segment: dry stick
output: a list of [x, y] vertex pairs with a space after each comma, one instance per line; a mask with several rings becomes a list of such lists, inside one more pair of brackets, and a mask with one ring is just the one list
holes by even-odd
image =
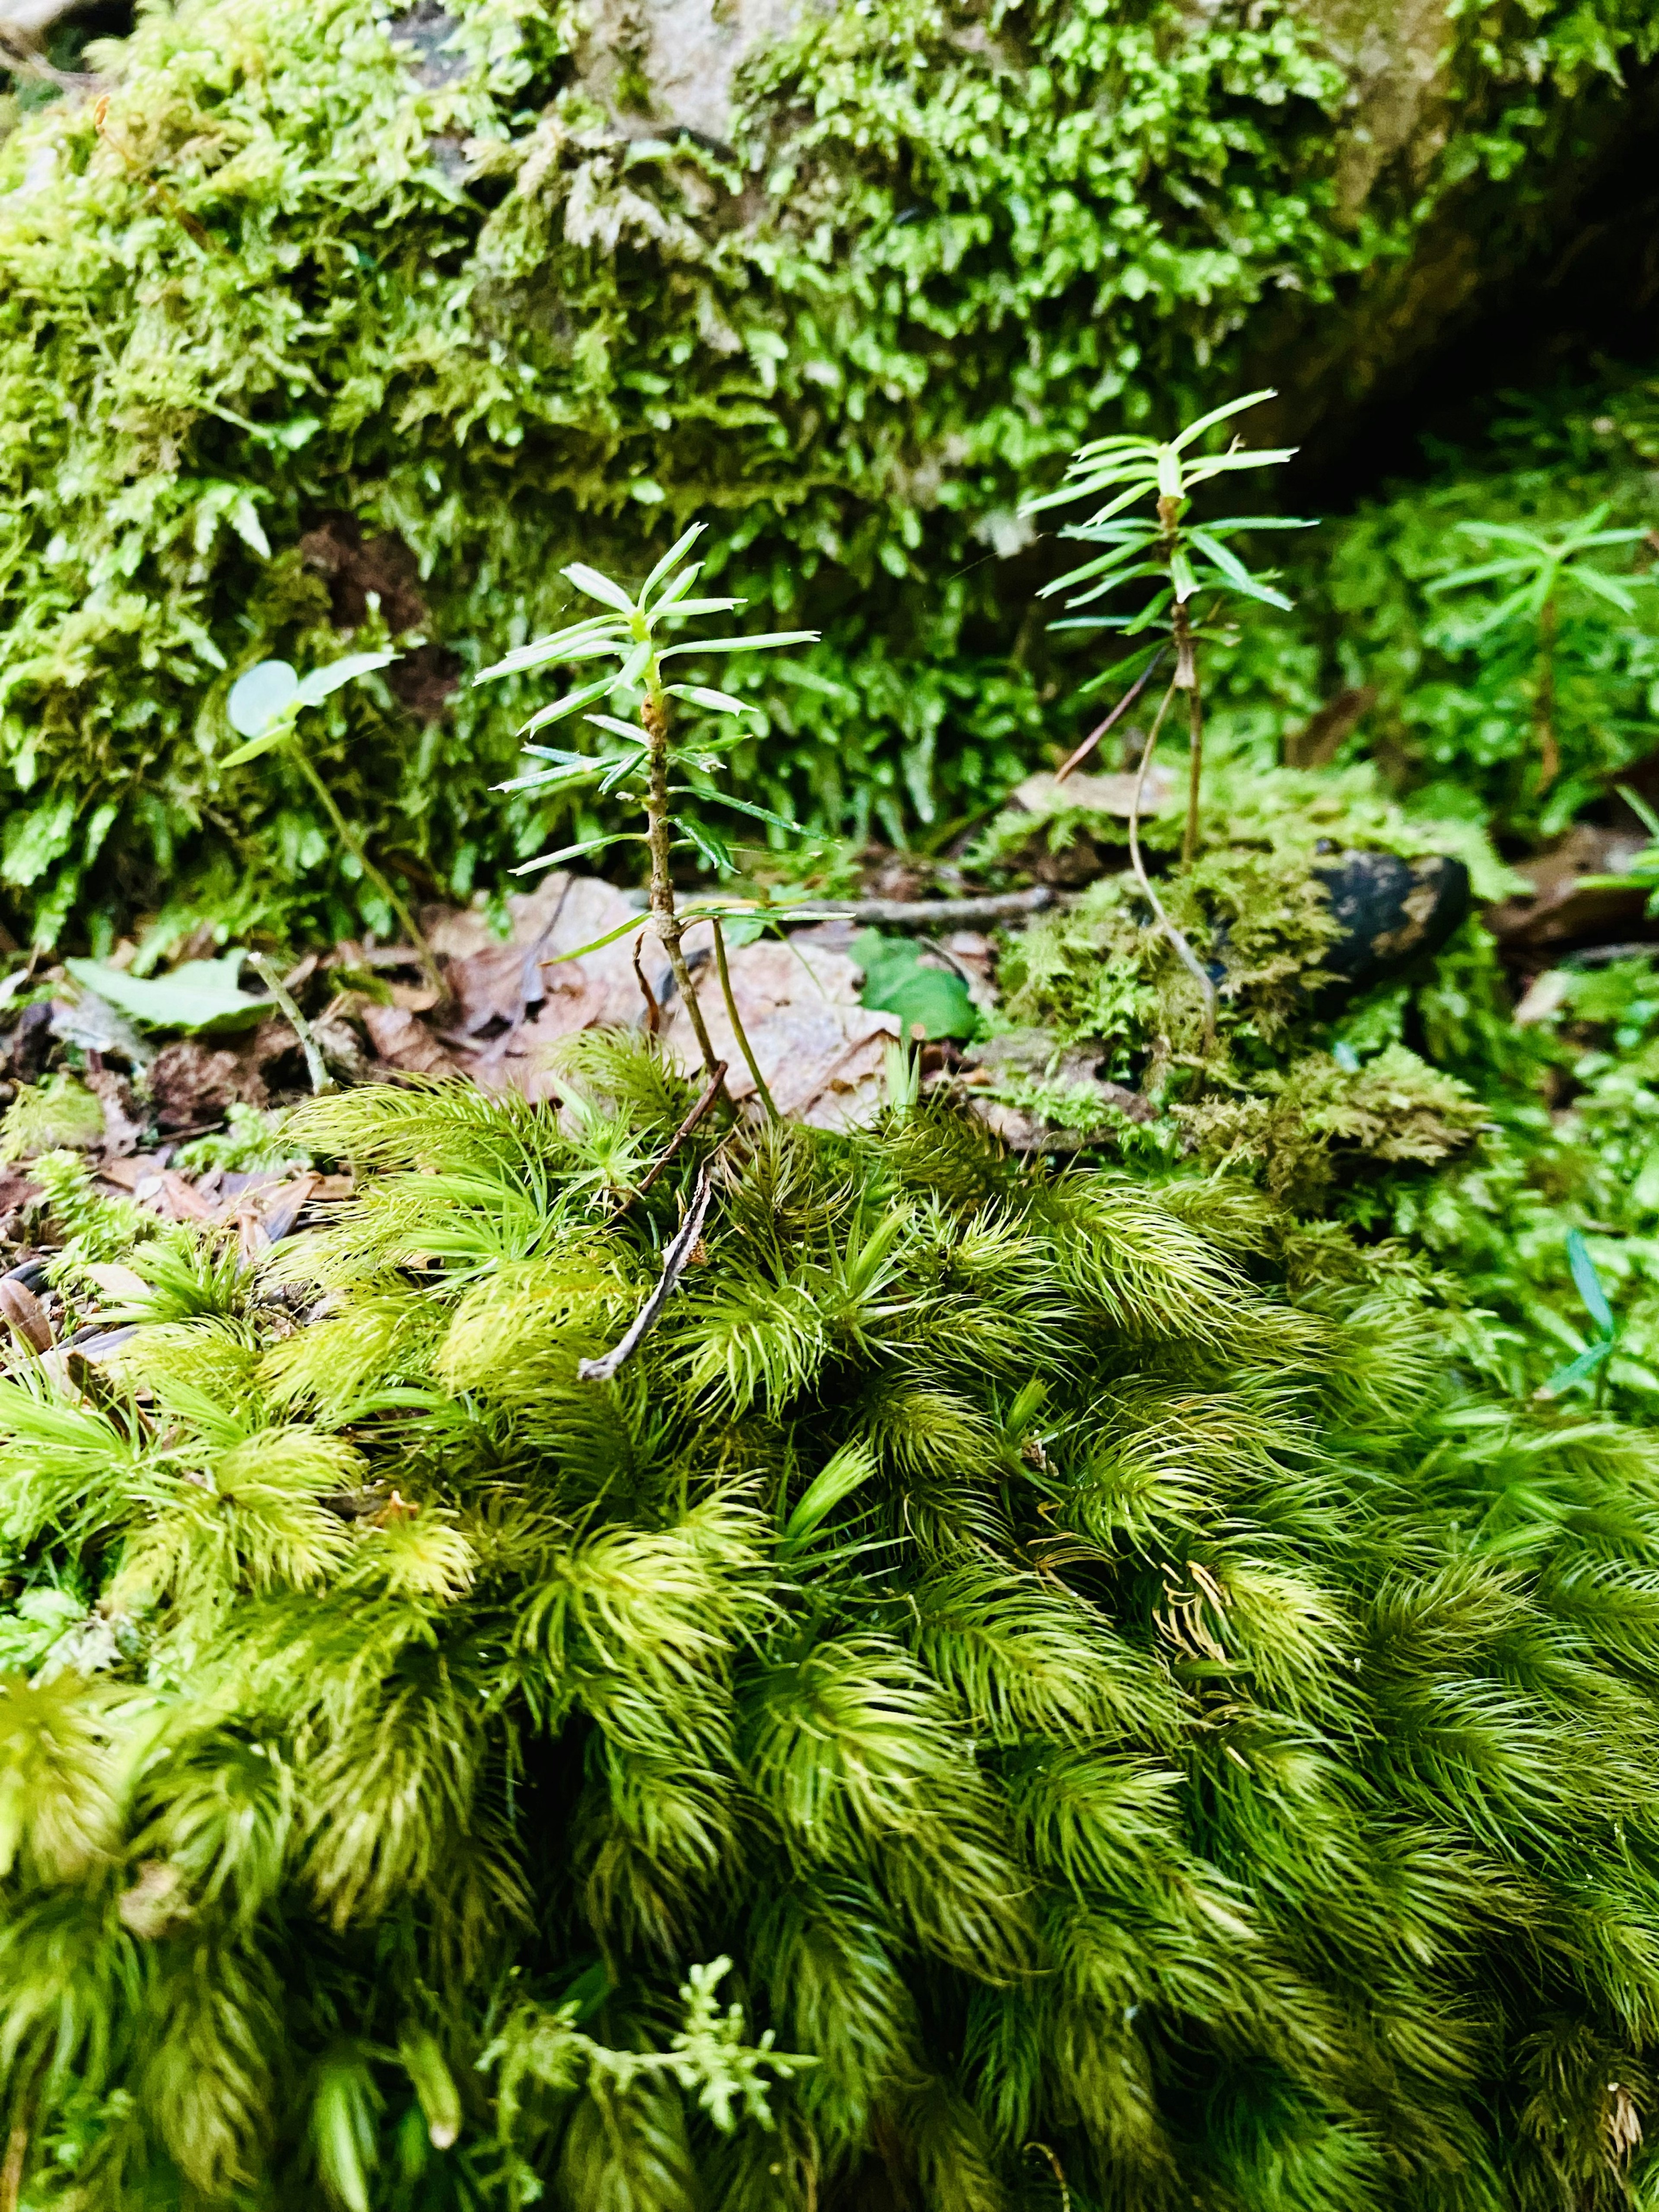
[[380, 891], [408, 934], [428, 984], [439, 993], [441, 1000], [447, 1000], [451, 994], [430, 947], [412, 914], [384, 874], [369, 858], [363, 845], [342, 813], [325, 781], [297, 740], [289, 748], [319, 799], [340, 838], [372, 883]]
[[700, 1097], [669, 1141], [667, 1146], [614, 1218], [618, 1220], [634, 1200], [644, 1195], [659, 1178], [690, 1136], [707, 1115], [721, 1090], [727, 1066], [720, 1061]]
[[1164, 658], [1166, 647], [1160, 646], [1153, 654], [1145, 671], [1112, 710], [1054, 772], [1054, 781], [1058, 783], [1068, 776], [1097, 746], [1139, 699]]
[[670, 867], [666, 702], [659, 689], [648, 693], [641, 708], [641, 723], [647, 744], [648, 769], [647, 806], [652, 873], [650, 900], [658, 933], [662, 942], [703, 1060], [705, 1073], [713, 1079], [717, 1060], [682, 946], [682, 927], [676, 910]]
[[814, 900], [799, 915], [780, 908], [765, 917], [786, 927], [798, 921], [845, 920], [869, 922], [900, 930], [921, 930], [945, 926], [969, 927], [1005, 921], [1041, 911], [1054, 903], [1055, 895], [1048, 886], [1040, 885], [1021, 891], [981, 896], [909, 901], [874, 898], [854, 901]]
[[321, 1096], [337, 1088], [328, 1071], [310, 1026], [270, 962], [262, 955], [252, 955], [250, 962], [299, 1038], [313, 1095]]
[[708, 1162], [700, 1166], [690, 1206], [677, 1235], [664, 1252], [661, 1275], [649, 1298], [624, 1336], [609, 1352], [597, 1359], [579, 1361], [578, 1376], [585, 1381], [609, 1382], [636, 1348], [659, 1317], [699, 1240], [711, 1195]]
[[1139, 763], [1128, 821], [1129, 848], [1133, 870], [1158, 921], [1179, 957], [1196, 981], [1202, 994], [1205, 1011], [1205, 1042], [1207, 1048], [1214, 1045], [1216, 994], [1214, 983], [1194, 952], [1188, 940], [1170, 918], [1151, 883], [1141, 856], [1139, 837], [1139, 819], [1145, 781], [1164, 719], [1175, 695], [1179, 674], [1168, 686]]
[[732, 988], [720, 921], [717, 916], [711, 918], [718, 976], [730, 1024], [769, 1120], [775, 1123], [781, 1119], [739, 1017]]

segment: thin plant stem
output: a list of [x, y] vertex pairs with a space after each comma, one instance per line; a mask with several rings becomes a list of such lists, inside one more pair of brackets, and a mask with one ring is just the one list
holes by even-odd
[[1203, 754], [1203, 727], [1201, 696], [1189, 615], [1186, 603], [1176, 601], [1172, 612], [1172, 635], [1177, 655], [1174, 686], [1188, 693], [1189, 740], [1187, 814], [1183, 836], [1182, 866], [1192, 867], [1197, 853]]
[[1540, 752], [1540, 796], [1549, 789], [1559, 774], [1560, 763], [1559, 744], [1555, 726], [1555, 647], [1559, 613], [1553, 592], [1545, 600], [1539, 615], [1539, 645], [1535, 681], [1534, 721]]
[[250, 963], [264, 982], [280, 1010], [297, 1035], [304, 1057], [313, 1095], [322, 1096], [337, 1088], [328, 1071], [313, 1032], [291, 994], [287, 991], [272, 963], [262, 955], [252, 955]]
[[362, 843], [340, 811], [326, 783], [301, 746], [295, 742], [289, 749], [318, 797], [343, 843], [357, 860], [365, 875], [386, 900], [398, 921], [407, 933], [428, 983], [445, 1000], [450, 995], [436, 960], [410, 910], [380, 870], [372, 862]]
[[670, 870], [671, 830], [669, 818], [667, 703], [653, 666], [641, 712], [641, 725], [647, 740], [648, 758], [647, 809], [652, 872], [650, 901], [657, 928], [699, 1048], [706, 1076], [713, 1082], [719, 1065], [682, 946], [682, 926], [678, 920]]
[[1200, 988], [1204, 1007], [1204, 1036], [1206, 1051], [1213, 1047], [1215, 1036], [1216, 995], [1214, 982], [1197, 957], [1185, 935], [1168, 915], [1152, 885], [1143, 862], [1139, 839], [1139, 823], [1144, 786], [1161, 727], [1178, 684], [1178, 672], [1167, 689], [1141, 756], [1128, 817], [1128, 836], [1132, 868], [1159, 926]]
[[715, 959], [721, 991], [732, 1030], [754, 1083], [768, 1119], [775, 1124], [781, 1119], [739, 1017], [732, 987], [720, 921], [716, 917], [712, 920]]
[[1090, 755], [1115, 725], [1131, 708], [1148, 685], [1167, 648], [1160, 647], [1153, 654], [1144, 672], [1107, 715], [1054, 773], [1055, 783], [1062, 781]]

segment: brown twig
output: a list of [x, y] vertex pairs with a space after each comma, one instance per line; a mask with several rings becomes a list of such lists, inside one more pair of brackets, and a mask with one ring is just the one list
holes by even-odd
[[963, 898], [909, 901], [878, 899], [848, 901], [816, 901], [796, 915], [783, 908], [766, 913], [766, 920], [787, 927], [798, 921], [845, 920], [869, 923], [900, 930], [925, 930], [938, 927], [969, 927], [1000, 922], [1042, 911], [1054, 902], [1054, 893], [1049, 887], [1039, 885], [1023, 891]]
[[1205, 1040], [1206, 1049], [1214, 1044], [1216, 996], [1214, 983], [1198, 959], [1185, 935], [1170, 918], [1151, 883], [1141, 856], [1139, 837], [1139, 812], [1145, 782], [1161, 726], [1178, 684], [1178, 672], [1164, 696], [1139, 763], [1128, 819], [1129, 848], [1133, 870], [1158, 923], [1179, 957], [1200, 986], [1205, 1010]]
[[1111, 711], [1054, 772], [1055, 783], [1062, 781], [1085, 760], [1142, 695], [1168, 649], [1161, 646], [1154, 653], [1142, 674]]
[[781, 1118], [740, 1019], [732, 990], [720, 921], [717, 916], [711, 918], [717, 973], [731, 1028], [746, 1064], [769, 1121], [775, 1123]]
[[661, 1274], [648, 1299], [625, 1334], [610, 1352], [597, 1359], [579, 1361], [578, 1374], [582, 1381], [609, 1382], [657, 1322], [681, 1275], [698, 1244], [711, 1194], [708, 1162], [700, 1166], [691, 1202], [676, 1237], [664, 1250]]
[[636, 1198], [642, 1197], [659, 1178], [687, 1139], [708, 1114], [721, 1090], [727, 1067], [722, 1060], [710, 1078], [700, 1097], [669, 1141], [666, 1147], [615, 1218], [618, 1219]]
[[632, 954], [634, 969], [639, 987], [647, 1006], [645, 1025], [647, 1034], [655, 1036], [659, 1033], [662, 1009], [644, 972], [641, 961], [641, 947], [646, 932], [642, 929], [633, 943]]

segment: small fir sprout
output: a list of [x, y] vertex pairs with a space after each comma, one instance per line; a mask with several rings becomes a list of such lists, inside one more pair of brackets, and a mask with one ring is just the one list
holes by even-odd
[[1461, 535], [1492, 551], [1492, 557], [1437, 578], [1426, 586], [1436, 595], [1485, 586], [1498, 587], [1498, 596], [1464, 635], [1468, 644], [1507, 631], [1533, 634], [1533, 720], [1539, 768], [1539, 796], [1548, 791], [1560, 770], [1560, 752], [1556, 722], [1556, 653], [1562, 597], [1571, 591], [1603, 616], [1607, 608], [1629, 618], [1636, 614], [1636, 591], [1655, 580], [1646, 574], [1610, 574], [1589, 562], [1585, 556], [1643, 540], [1649, 533], [1643, 526], [1604, 528], [1612, 505], [1602, 503], [1554, 536], [1520, 525], [1463, 521], [1455, 526]]
[[723, 805], [787, 832], [797, 827], [765, 808], [714, 788], [708, 780], [721, 770], [720, 755], [739, 739], [736, 730], [690, 749], [677, 744], [672, 726], [677, 703], [732, 719], [757, 710], [747, 702], [706, 685], [667, 680], [664, 665], [678, 655], [750, 653], [816, 641], [818, 632], [800, 630], [702, 639], [680, 638], [679, 626], [696, 617], [732, 613], [744, 603], [734, 599], [690, 596], [703, 564], [684, 561], [706, 526], [694, 524], [664, 555], [634, 597], [613, 579], [580, 562], [562, 570], [567, 580], [604, 611], [518, 648], [478, 674], [477, 684], [550, 665], [574, 669], [589, 663], [611, 663], [604, 674], [582, 681], [538, 711], [522, 728], [523, 737], [579, 715], [608, 742], [596, 756], [535, 744], [524, 750], [545, 765], [497, 787], [566, 793], [588, 783], [642, 808], [647, 828], [591, 837], [526, 864], [538, 869], [622, 843], [643, 843], [649, 852], [651, 911], [711, 1082], [719, 1066], [682, 948], [687, 921], [708, 917], [713, 924], [720, 977], [732, 1027], [764, 1104], [770, 1103], [735, 1009], [725, 964], [720, 918], [749, 911], [707, 902], [683, 915], [677, 902], [671, 872], [672, 853], [690, 848], [721, 878], [733, 872], [732, 851], [718, 836], [676, 811], [672, 802], [679, 797]]
[[382, 872], [371, 861], [360, 838], [348, 822], [298, 734], [298, 719], [302, 710], [319, 705], [346, 684], [387, 665], [400, 657], [392, 651], [374, 651], [351, 654], [301, 676], [286, 660], [264, 660], [246, 670], [230, 690], [226, 710], [233, 728], [247, 741], [228, 756], [221, 765], [227, 769], [241, 766], [283, 746], [309, 783], [340, 840], [391, 908], [418, 955], [428, 983], [445, 994], [442, 975], [410, 909]]
[[[1077, 450], [1060, 487], [1026, 503], [1020, 512], [1028, 516], [1089, 498], [1103, 501], [1086, 520], [1063, 527], [1059, 535], [1103, 548], [1096, 556], [1044, 586], [1041, 597], [1068, 592], [1067, 609], [1085, 609], [1132, 583], [1144, 587], [1144, 603], [1133, 612], [1077, 614], [1051, 626], [1056, 629], [1114, 629], [1144, 642], [1109, 672], [1111, 676], [1144, 678], [1165, 651], [1174, 650], [1175, 665], [1169, 696], [1184, 691], [1188, 702], [1189, 770], [1183, 861], [1190, 866], [1196, 853], [1203, 749], [1202, 703], [1197, 647], [1218, 635], [1217, 619], [1228, 599], [1236, 596], [1286, 610], [1291, 603], [1266, 576], [1249, 569], [1230, 542], [1244, 532], [1314, 526], [1309, 522], [1283, 517], [1231, 516], [1198, 525], [1188, 518], [1194, 494], [1213, 478], [1285, 462], [1295, 448], [1245, 451], [1236, 438], [1221, 453], [1203, 452], [1200, 443], [1212, 428], [1275, 394], [1267, 389], [1227, 402], [1185, 427], [1168, 442], [1128, 434], [1093, 440]], [[1152, 512], [1133, 512], [1150, 501]]]

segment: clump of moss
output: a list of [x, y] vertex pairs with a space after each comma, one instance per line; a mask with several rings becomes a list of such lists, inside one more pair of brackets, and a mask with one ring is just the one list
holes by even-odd
[[[1193, 1057], [1201, 1041], [1205, 1006], [1197, 984], [1151, 915], [1135, 878], [1127, 873], [1097, 882], [1072, 907], [1042, 917], [1005, 944], [1000, 969], [1004, 1015], [1010, 1023], [1047, 1030], [1066, 1044], [1097, 1040], [1114, 1081], [1143, 1081], [1150, 1061]], [[1192, 870], [1164, 880], [1159, 889], [1171, 918], [1217, 975], [1225, 1051], [1245, 1058], [1277, 1050], [1294, 1024], [1309, 1019], [1312, 997], [1325, 979], [1319, 958], [1339, 934], [1326, 888], [1306, 861], [1291, 854], [1224, 847], [1204, 852]]]
[[68, 99], [34, 111], [0, 142], [0, 503], [15, 520], [0, 555], [0, 772], [8, 779], [0, 879], [13, 921], [44, 944], [72, 931], [101, 942], [138, 906], [160, 909], [161, 935], [295, 927], [329, 939], [390, 921], [280, 757], [225, 775], [224, 694], [242, 666], [272, 653], [303, 665], [389, 636], [407, 651], [386, 686], [338, 701], [319, 732], [334, 788], [383, 866], [455, 896], [556, 839], [558, 809], [489, 795], [512, 760], [522, 697], [465, 687], [467, 672], [564, 611], [558, 568], [570, 553], [637, 574], [694, 512], [730, 517], [725, 580], [792, 625], [805, 597], [823, 644], [750, 683], [765, 738], [733, 756], [733, 775], [788, 819], [895, 839], [993, 804], [1052, 738], [1070, 676], [1011, 659], [1006, 594], [984, 547], [1018, 550], [1018, 501], [1079, 440], [1208, 382], [1258, 306], [1378, 281], [1449, 191], [1558, 143], [1581, 85], [1607, 76], [1644, 27], [1622, 0], [1459, 19], [1454, 61], [1467, 120], [1425, 175], [1359, 216], [1339, 204], [1333, 116], [1347, 94], [1315, 22], [1282, 7], [1037, 4], [1013, 21], [967, 24], [926, 0], [807, 12], [795, 35], [754, 58], [729, 149], [621, 131], [569, 72], [580, 27], [562, 0], [454, 0], [440, 50], [423, 51], [418, 23], [355, 0], [190, 0], [141, 9], [133, 38], [94, 57], [112, 73], [109, 109]]
[[[1478, 1380], [1422, 1267], [1294, 1218], [1237, 1176], [1034, 1169], [940, 1107], [900, 1106], [875, 1132], [696, 1130], [649, 1193], [621, 1204], [683, 1119], [693, 1091], [635, 1038], [574, 1044], [574, 1114], [452, 1085], [364, 1087], [307, 1109], [302, 1139], [360, 1169], [357, 1196], [265, 1261], [261, 1297], [199, 1237], [191, 1297], [139, 1324], [94, 1400], [24, 1364], [0, 1383], [0, 1540], [32, 1580], [0, 1595], [0, 2089], [31, 2124], [11, 2136], [21, 2201], [127, 2212], [188, 2203], [601, 2207], [775, 2212], [909, 2201], [924, 2212], [1201, 2200], [1218, 2212], [1386, 2212], [1452, 2200], [1493, 2212], [1607, 2211], [1650, 2191], [1641, 2021], [1659, 2010], [1652, 1870], [1631, 1843], [1656, 1821], [1659, 1466], [1650, 1434], [1513, 1407]], [[703, 1206], [702, 1251], [630, 1358], [605, 1382], [583, 1370], [641, 1314], [684, 1209]]]
[[99, 1101], [71, 1072], [61, 1069], [38, 1085], [21, 1082], [0, 1122], [0, 1159], [14, 1161], [68, 1148], [90, 1148], [103, 1142], [104, 1117]]
[[1318, 1212], [1346, 1161], [1386, 1166], [1407, 1164], [1432, 1167], [1466, 1150], [1488, 1121], [1487, 1110], [1461, 1081], [1436, 1071], [1397, 1042], [1363, 1066], [1344, 1067], [1328, 1053], [1304, 1054], [1281, 1070], [1263, 1070], [1246, 1096], [1215, 1096], [1171, 1109], [1199, 1159], [1228, 1167], [1245, 1164], [1259, 1170], [1268, 1192], [1302, 1212]]

